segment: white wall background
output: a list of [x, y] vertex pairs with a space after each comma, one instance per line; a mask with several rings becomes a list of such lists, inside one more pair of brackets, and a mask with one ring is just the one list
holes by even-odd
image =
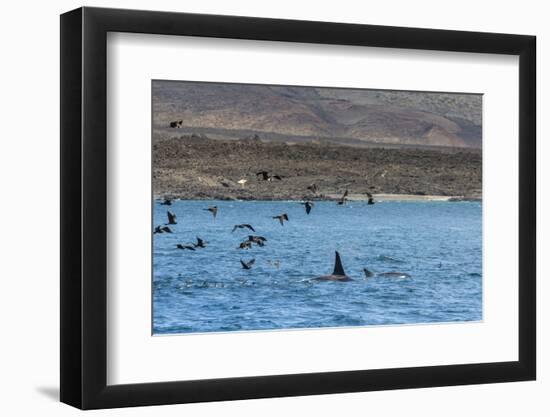
[[[58, 391], [59, 219], [59, 14], [82, 5], [77, 1], [59, 0], [55, 4], [35, 1], [3, 3], [0, 27], [2, 52], [0, 101], [1, 113], [0, 179], [2, 192], [0, 246], [0, 279], [3, 284], [0, 294], [0, 316], [3, 340], [0, 344], [0, 409], [2, 415], [77, 415], [77, 410], [57, 402]], [[550, 87], [542, 72], [548, 72], [550, 29], [544, 2], [532, 0], [514, 1], [480, 1], [462, 0], [451, 3], [423, 0], [412, 1], [362, 2], [343, 0], [332, 2], [280, 0], [267, 3], [250, 0], [203, 0], [199, 2], [129, 0], [117, 1], [88, 1], [85, 5], [204, 13], [225, 14], [436, 28], [533, 34], [538, 36], [539, 237], [538, 300], [539, 361], [537, 382], [366, 393], [112, 410], [95, 412], [94, 415], [168, 416], [173, 415], [212, 416], [216, 415], [267, 416], [310, 414], [329, 417], [336, 414], [357, 415], [457, 416], [480, 415], [512, 416], [516, 415], [545, 416], [550, 412], [547, 394], [550, 390], [550, 363], [548, 359], [550, 332], [546, 319], [550, 314], [550, 308], [543, 302], [550, 297], [550, 286], [546, 280], [550, 267], [543, 257], [550, 249], [550, 223], [540, 215], [550, 209], [550, 193], [542, 187], [549, 178], [550, 168], [541, 165], [550, 158], [550, 148], [542, 139], [548, 131], [548, 122], [543, 119]]]

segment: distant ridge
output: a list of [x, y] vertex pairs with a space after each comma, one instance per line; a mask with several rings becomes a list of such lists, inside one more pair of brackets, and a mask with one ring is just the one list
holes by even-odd
[[231, 137], [236, 137], [242, 132], [248, 135], [254, 133], [267, 140], [274, 136], [285, 136], [324, 140], [335, 138], [347, 139], [349, 143], [359, 142], [385, 144], [465, 147], [482, 148], [482, 95], [475, 94], [436, 93], [305, 87], [163, 81], [154, 81], [152, 92], [154, 126], [155, 132], [165, 132], [172, 120], [183, 120], [183, 129], [214, 129]]

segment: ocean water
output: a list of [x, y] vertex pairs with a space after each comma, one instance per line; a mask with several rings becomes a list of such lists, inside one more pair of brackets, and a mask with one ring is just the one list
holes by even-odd
[[[154, 225], [167, 223], [167, 208], [177, 215], [178, 225], [171, 226], [174, 233], [153, 234], [153, 334], [160, 334], [379, 325], [477, 321], [482, 320], [482, 208], [480, 202], [382, 202], [369, 206], [364, 202], [350, 202], [343, 207], [331, 202], [316, 202], [310, 214], [297, 202], [274, 201], [190, 201], [176, 200], [170, 208], [154, 202]], [[347, 282], [311, 281], [313, 277], [333, 273], [335, 250], [339, 251], [345, 271], [354, 281]], [[236, 248], [250, 234], [265, 236], [267, 241], [264, 247], [253, 246], [250, 250]], [[376, 273], [396, 271], [408, 273], [411, 278], [364, 277], [364, 267]], [[197, 236], [209, 242], [206, 248], [198, 248], [194, 251], [176, 249], [176, 243], [194, 243]], [[232, 233], [233, 224], [250, 223], [257, 233], [242, 228]], [[283, 226], [271, 217], [286, 212], [290, 219]], [[243, 269], [239, 259], [256, 261], [250, 270]], [[218, 206], [217, 218], [203, 209], [213, 205]]]

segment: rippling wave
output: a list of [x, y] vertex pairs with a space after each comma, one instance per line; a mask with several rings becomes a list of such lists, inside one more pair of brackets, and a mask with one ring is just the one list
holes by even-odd
[[[174, 233], [153, 234], [153, 330], [155, 334], [277, 329], [475, 321], [482, 320], [482, 210], [479, 202], [386, 202], [369, 206], [363, 202], [351, 202], [343, 207], [331, 202], [316, 202], [310, 215], [306, 215], [304, 207], [297, 202], [237, 201], [176, 201], [168, 208], [177, 215], [178, 224], [170, 226]], [[335, 249], [340, 252], [346, 273], [354, 281], [344, 282], [313, 282], [312, 277], [332, 273]], [[252, 249], [236, 249], [249, 234], [261, 235], [267, 239], [265, 246], [252, 245]], [[365, 277], [363, 267], [375, 273], [397, 271], [409, 274], [411, 278]], [[192, 244], [198, 236], [210, 243], [194, 251], [177, 249], [176, 244]], [[166, 207], [155, 203], [154, 216], [155, 225], [167, 223]], [[233, 225], [251, 223], [257, 233], [240, 229], [232, 233]], [[290, 220], [282, 226], [271, 217], [287, 212]], [[241, 260], [256, 259], [250, 271], [242, 268]], [[202, 209], [213, 205], [218, 207], [217, 217]]]

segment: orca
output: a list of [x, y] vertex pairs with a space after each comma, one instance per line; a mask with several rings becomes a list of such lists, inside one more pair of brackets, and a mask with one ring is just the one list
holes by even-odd
[[333, 273], [330, 275], [320, 276], [313, 279], [313, 280], [318, 281], [338, 281], [342, 282], [347, 281], [352, 281], [352, 279], [345, 274], [339, 253], [335, 250], [335, 263]]
[[376, 274], [366, 268], [363, 268], [364, 273], [366, 278], [370, 278], [376, 276], [380, 277], [393, 278], [398, 278], [402, 279], [411, 277], [411, 275], [403, 272], [392, 271], [390, 272], [376, 273]]
[[390, 271], [392, 272], [387, 272], [379, 273], [378, 276], [392, 278], [409, 278], [412, 276], [411, 275], [406, 273], [394, 271]]

